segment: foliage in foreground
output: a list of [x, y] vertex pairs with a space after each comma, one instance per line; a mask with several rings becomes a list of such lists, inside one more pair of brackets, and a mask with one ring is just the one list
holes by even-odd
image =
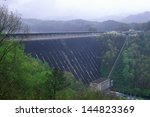
[[[44, 84], [46, 80], [47, 79], [46, 74], [52, 74], [52, 73], [49, 69], [48, 71], [48, 66], [45, 65], [45, 66], [39, 61], [38, 61], [31, 57], [25, 55], [21, 46], [19, 45], [18, 45], [6, 54], [2, 62], [1, 60], [0, 67], [0, 98], [3, 99], [30, 99], [34, 98], [34, 99], [38, 98], [38, 99], [42, 97], [39, 95], [46, 95], [46, 92], [42, 92], [43, 89], [47, 87], [45, 87]], [[0, 52], [3, 51], [4, 46], [8, 46], [6, 45], [10, 43], [8, 42], [7, 42], [0, 47]], [[43, 85], [43, 86], [41, 85], [42, 83]], [[14, 42], [9, 42], [12, 43]]]

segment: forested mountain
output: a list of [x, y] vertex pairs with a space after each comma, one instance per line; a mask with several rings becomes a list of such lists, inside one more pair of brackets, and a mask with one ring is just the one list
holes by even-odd
[[73, 31], [109, 31], [113, 30], [120, 31], [128, 30], [130, 29], [130, 25], [123, 23], [118, 22], [111, 20], [102, 22], [88, 21], [79, 19], [75, 20], [65, 21], [50, 21], [46, 20], [30, 19], [23, 19], [23, 22], [29, 26], [30, 32], [56, 32]]
[[38, 32], [42, 33], [57, 32], [65, 32], [78, 31], [76, 32], [85, 31], [98, 31], [102, 32], [107, 31], [126, 31], [130, 29], [141, 30], [149, 30], [150, 28], [150, 22], [140, 23], [129, 23], [131, 24], [121, 23], [116, 21], [110, 20], [102, 22], [89, 21], [78, 19], [79, 20], [62, 21], [51, 21], [47, 20], [29, 19], [23, 19], [23, 23], [27, 25], [29, 27], [29, 31], [38, 33]]
[[122, 21], [120, 22], [131, 23], [144, 23], [150, 21], [150, 11], [149, 11], [142, 13], [133, 15], [129, 15], [129, 16], [119, 21]]
[[132, 15], [130, 15], [123, 19], [118, 21], [112, 20], [107, 20], [102, 22], [90, 21], [79, 19], [65, 21], [53, 20], [48, 20], [30, 19], [23, 19], [23, 23], [29, 26], [30, 32], [60, 32], [77, 31], [100, 31], [100, 32], [116, 30], [114, 31], [126, 31], [130, 29], [141, 30], [148, 30], [149, 23], [146, 23], [150, 21], [150, 12], [145, 12], [143, 13]]

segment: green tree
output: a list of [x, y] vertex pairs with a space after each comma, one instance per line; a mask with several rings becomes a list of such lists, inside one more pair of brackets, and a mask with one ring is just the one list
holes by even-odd
[[113, 65], [116, 58], [120, 50], [120, 47], [121, 49], [123, 42], [124, 44], [125, 37], [120, 34], [116, 32], [111, 32], [109, 33], [105, 33], [100, 36], [99, 39], [101, 42], [103, 46], [103, 48], [101, 52], [102, 53], [101, 62], [101, 69], [100, 71], [102, 75], [102, 77], [107, 77], [111, 69], [112, 65]]

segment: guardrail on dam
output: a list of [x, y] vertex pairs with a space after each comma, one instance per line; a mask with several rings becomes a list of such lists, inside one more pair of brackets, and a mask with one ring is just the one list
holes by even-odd
[[28, 33], [8, 34], [6, 35], [8, 39], [12, 39], [19, 40], [27, 41], [31, 40], [29, 41], [34, 40], [43, 40], [58, 39], [63, 39], [72, 38], [87, 37], [91, 37], [98, 36], [103, 32], [60, 32], [58, 33]]

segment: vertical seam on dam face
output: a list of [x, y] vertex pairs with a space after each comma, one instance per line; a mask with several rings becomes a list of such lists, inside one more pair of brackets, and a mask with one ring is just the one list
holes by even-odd
[[28, 41], [26, 41], [24, 42], [25, 46], [25, 52], [27, 53], [31, 53], [32, 56], [41, 60], [44, 62], [46, 61], [49, 65], [51, 68], [55, 68], [59, 69], [63, 71], [67, 71], [72, 73], [76, 79], [79, 79], [84, 82], [82, 83], [88, 84], [93, 81], [99, 78], [100, 78], [100, 59], [98, 59], [98, 55], [99, 57], [101, 53], [101, 47], [102, 47], [100, 42], [99, 40], [98, 42], [96, 37], [78, 37], [80, 38], [68, 39], [64, 39], [48, 40]]

